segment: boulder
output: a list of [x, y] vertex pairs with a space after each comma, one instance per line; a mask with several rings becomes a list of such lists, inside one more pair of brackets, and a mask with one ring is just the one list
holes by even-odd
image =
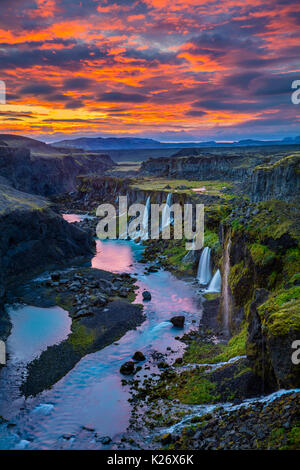
[[178, 328], [182, 328], [184, 327], [185, 317], [183, 316], [175, 316], [171, 318], [170, 321], [173, 325], [174, 326]]
[[136, 361], [141, 362], [139, 361], [144, 361], [146, 359], [144, 355], [141, 351], [138, 351], [134, 353], [133, 358]]
[[122, 365], [120, 369], [120, 373], [124, 375], [132, 375], [134, 372], [135, 367], [135, 363], [132, 361], [127, 361]]
[[151, 298], [151, 293], [148, 291], [144, 291], [142, 294], [144, 302], [145, 301], [150, 301], [152, 297]]

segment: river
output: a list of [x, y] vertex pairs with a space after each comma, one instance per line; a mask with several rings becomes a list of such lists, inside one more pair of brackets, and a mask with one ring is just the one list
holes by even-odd
[[[146, 289], [151, 292], [152, 300], [144, 303], [145, 322], [136, 329], [129, 331], [117, 342], [97, 352], [86, 356], [62, 379], [49, 390], [44, 391], [34, 398], [25, 398], [21, 396], [18, 388], [26, 371], [26, 364], [49, 346], [61, 342], [70, 332], [70, 319], [67, 312], [60, 308], [40, 309], [30, 306], [10, 306], [8, 310], [13, 327], [7, 345], [9, 356], [7, 367], [3, 370], [0, 379], [0, 415], [14, 425], [0, 424], [0, 449], [87, 449], [102, 448], [101, 439], [107, 435], [115, 442], [126, 429], [130, 420], [129, 388], [121, 384], [122, 377], [119, 371], [121, 364], [130, 359], [135, 351], [142, 351], [147, 359], [139, 373], [142, 376], [159, 371], [153, 363], [151, 357], [154, 352], [167, 353], [170, 360], [182, 355], [183, 343], [174, 338], [180, 333], [169, 321], [170, 317], [180, 313], [186, 316], [185, 332], [198, 327], [201, 316], [201, 302], [194, 284], [177, 278], [164, 269], [154, 273], [145, 274], [145, 264], [139, 262], [144, 247], [131, 241], [108, 240], [104, 241], [97, 240], [97, 252], [92, 261], [92, 267], [118, 273], [126, 272], [135, 275], [139, 289], [135, 302], [142, 303], [142, 291]], [[75, 222], [79, 216], [68, 215], [68, 222]]]

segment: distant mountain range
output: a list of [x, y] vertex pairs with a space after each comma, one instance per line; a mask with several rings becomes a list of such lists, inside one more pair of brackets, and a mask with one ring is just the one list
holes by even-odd
[[273, 141], [264, 141], [249, 139], [242, 140], [231, 143], [226, 143], [213, 141], [203, 142], [180, 142], [172, 143], [160, 142], [156, 140], [143, 138], [106, 138], [98, 137], [94, 138], [90, 137], [86, 137], [60, 141], [50, 144], [54, 147], [67, 148], [79, 148], [85, 150], [120, 150], [174, 148], [190, 148], [213, 147], [259, 146], [272, 145], [285, 145], [300, 144], [300, 136], [293, 138], [285, 138], [281, 140]]

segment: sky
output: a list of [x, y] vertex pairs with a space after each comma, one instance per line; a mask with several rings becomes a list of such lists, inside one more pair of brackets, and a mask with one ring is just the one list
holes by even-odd
[[271, 139], [300, 135], [300, 105], [291, 104], [292, 80], [300, 79], [300, 5], [298, 1], [276, 0], [52, 0], [0, 0], [0, 80], [4, 81], [7, 89], [6, 104], [0, 104], [0, 132], [21, 134], [50, 142], [61, 139], [85, 136], [118, 137], [131, 136], [153, 138], [163, 141], [228, 141], [246, 138]]

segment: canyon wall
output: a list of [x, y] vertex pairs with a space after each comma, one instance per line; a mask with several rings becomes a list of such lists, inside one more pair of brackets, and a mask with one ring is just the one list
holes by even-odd
[[47, 197], [58, 194], [73, 191], [76, 186], [76, 177], [80, 174], [103, 173], [114, 166], [114, 163], [108, 155], [90, 154], [84, 154], [69, 155], [65, 154], [47, 155], [40, 153], [34, 153], [31, 149], [20, 146], [15, 148], [2, 144], [0, 147], [0, 176], [4, 177], [17, 189], [27, 192], [42, 195]]
[[297, 227], [297, 212], [283, 203], [273, 201], [261, 203], [257, 206], [253, 205], [247, 226], [238, 222], [237, 214], [222, 225], [221, 238], [223, 253], [221, 262], [222, 286], [219, 319], [225, 330], [227, 325], [231, 334], [235, 334], [242, 328], [247, 328], [247, 355], [253, 371], [264, 380], [265, 391], [281, 388], [300, 387], [299, 367], [292, 363], [292, 342], [300, 338], [300, 327], [299, 302], [300, 292], [299, 269], [300, 265], [299, 234]]
[[255, 168], [251, 175], [249, 185], [249, 191], [252, 201], [258, 201], [274, 199], [286, 200], [290, 201], [296, 199], [300, 200], [300, 153], [285, 157], [272, 165], [259, 166]]
[[72, 224], [67, 223], [62, 217], [53, 211], [48, 201], [44, 199], [18, 191], [11, 187], [0, 184], [0, 305], [4, 299], [7, 289], [11, 286], [23, 282], [30, 277], [52, 267], [64, 266], [71, 261], [87, 259], [93, 254], [94, 244], [89, 234]]
[[[242, 180], [251, 175], [251, 169], [243, 165], [244, 158], [240, 155], [217, 155], [203, 154], [195, 156], [181, 156], [175, 155], [169, 158], [159, 159], [150, 159], [142, 163], [140, 172], [144, 175], [182, 179], [201, 180], [219, 180]], [[260, 161], [255, 159], [252, 163], [254, 167]]]

